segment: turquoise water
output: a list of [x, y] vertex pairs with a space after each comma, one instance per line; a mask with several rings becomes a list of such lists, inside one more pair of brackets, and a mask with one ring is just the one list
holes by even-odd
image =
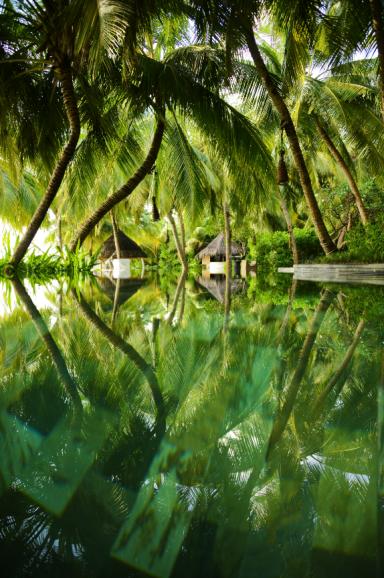
[[36, 288], [18, 283], [2, 284], [0, 404], [0, 527], [2, 575], [10, 578], [27, 577], [232, 577], [247, 578], [381, 576], [383, 571], [383, 474], [384, 290], [379, 287], [291, 285], [286, 276], [282, 284], [260, 279], [234, 282], [230, 304], [224, 282], [152, 279], [121, 282], [119, 288], [111, 280], [86, 280], [75, 288], [66, 281]]

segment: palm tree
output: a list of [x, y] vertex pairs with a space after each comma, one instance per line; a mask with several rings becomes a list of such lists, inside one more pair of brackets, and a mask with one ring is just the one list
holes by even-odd
[[[344, 142], [347, 138], [354, 147], [353, 156], [357, 157], [368, 147], [372, 151], [368, 138], [364, 139], [359, 133], [359, 127], [361, 114], [365, 114], [372, 131], [382, 132], [380, 124], [372, 113], [372, 98], [375, 92], [367, 83], [367, 78], [362, 74], [360, 78], [349, 79], [341, 77], [336, 70], [327, 71], [330, 75], [323, 80], [320, 75], [315, 78], [309, 74], [307, 70], [303, 70], [294, 83], [287, 76], [291, 68], [289, 50], [286, 49], [284, 61], [281, 65], [278, 51], [264, 43], [260, 46], [269, 61], [274, 73], [285, 90], [287, 101], [292, 108], [300, 138], [310, 152], [308, 159], [314, 158], [318, 152], [316, 136], [310, 128], [313, 122], [331, 155], [345, 176], [353, 195], [360, 218], [363, 224], [367, 224], [368, 220], [367, 212], [352, 170], [349, 165], [355, 164]], [[241, 83], [243, 92], [249, 97], [256, 90], [251, 88], [252, 79], [244, 79]], [[336, 146], [334, 138], [330, 133], [331, 129], [341, 144], [341, 150]], [[306, 62], [307, 68], [314, 65], [307, 54]], [[309, 171], [314, 163], [309, 161]], [[286, 46], [289, 38], [285, 38]], [[333, 77], [333, 71], [337, 76]], [[369, 155], [364, 153], [365, 158]], [[329, 127], [326, 131], [325, 126]]]
[[[245, 44], [251, 55], [256, 70], [267, 92], [280, 119], [281, 127], [286, 133], [311, 218], [324, 252], [328, 254], [336, 250], [336, 246], [329, 235], [314, 194], [310, 177], [300, 144], [296, 129], [289, 110], [284, 99], [266, 65], [259, 49], [254, 32], [254, 19], [259, 17], [264, 3], [256, 2], [248, 2], [246, 8], [242, 3], [240, 7], [236, 2], [222, 2], [213, 11], [207, 2], [190, 2], [199, 10], [198, 17], [202, 12], [206, 18], [202, 22], [199, 17], [196, 22], [201, 29], [210, 28], [214, 37], [220, 34], [225, 37], [229, 55], [232, 49], [239, 49]], [[310, 42], [310, 33], [313, 33], [313, 20], [317, 21], [310, 9], [299, 2], [302, 9], [291, 13], [289, 17], [292, 21], [288, 25], [301, 36], [305, 35], [305, 39]], [[271, 3], [273, 9], [282, 11], [282, 2]], [[297, 20], [305, 18], [304, 22]], [[288, 10], [285, 5], [284, 11]]]
[[[69, 2], [63, 0], [54, 6], [48, 2], [41, 4], [33, 1], [29, 2], [23, 2], [15, 9], [9, 4], [4, 7], [7, 17], [10, 12], [23, 32], [22, 42], [28, 38], [33, 38], [34, 48], [44, 52], [43, 63], [43, 70], [54, 70], [56, 81], [60, 86], [64, 108], [69, 128], [69, 137], [54, 170], [44, 194], [28, 226], [26, 231], [15, 250], [10, 263], [10, 267], [16, 267], [23, 258], [42, 223], [58, 191], [64, 177], [65, 172], [75, 152], [80, 135], [80, 120], [73, 80], [73, 65], [75, 58], [75, 40], [68, 12]], [[17, 59], [17, 44], [13, 51]]]
[[151, 171], [156, 160], [162, 141], [165, 128], [165, 120], [162, 112], [160, 113], [150, 148], [146, 157], [141, 165], [127, 182], [104, 201], [80, 227], [70, 245], [71, 251], [75, 251], [77, 247], [81, 246], [85, 239], [100, 221], [106, 215], [119, 203], [127, 198]]
[[[131, 92], [130, 99], [134, 98], [142, 104], [141, 115], [149, 109], [153, 109], [158, 120], [150, 149], [144, 161], [129, 180], [106, 199], [80, 227], [70, 246], [73, 251], [113, 207], [130, 196], [134, 190], [151, 171], [159, 153], [164, 131], [178, 131], [181, 141], [186, 140], [176, 116], [177, 111], [187, 113], [202, 132], [208, 134], [222, 157], [231, 159], [232, 165], [240, 162], [255, 166], [255, 174], [262, 182], [268, 180], [270, 169], [270, 161], [268, 152], [256, 126], [218, 95], [217, 91], [206, 88], [191, 72], [187, 67], [181, 65], [176, 51], [175, 56], [172, 52], [160, 62], [144, 55], [136, 54], [136, 70], [132, 72], [132, 83], [128, 88]], [[169, 111], [170, 121], [165, 121], [165, 110]]]
[[177, 228], [175, 219], [173, 215], [173, 211], [172, 210], [168, 213], [167, 217], [170, 223], [175, 242], [176, 247], [179, 259], [181, 263], [183, 271], [188, 272], [188, 264], [185, 251], [185, 236], [182, 231], [183, 231], [182, 218], [180, 220], [180, 213], [178, 214], [180, 225], [180, 236], [177, 229]]
[[251, 54], [257, 71], [262, 79], [272, 101], [279, 114], [281, 121], [281, 125], [286, 134], [300, 179], [301, 184], [306, 200], [310, 214], [320, 242], [325, 254], [329, 254], [335, 251], [336, 248], [325, 226], [318, 204], [313, 191], [311, 181], [301, 148], [299, 139], [289, 111], [283, 99], [277, 90], [273, 81], [263, 60], [255, 39], [252, 28], [246, 32], [247, 44]]
[[358, 186], [348, 166], [323, 125], [316, 115], [315, 121], [319, 134], [325, 143], [331, 154], [344, 173], [352, 193], [355, 199], [356, 204], [362, 224], [365, 225], [368, 223], [368, 217]]
[[[10, 71], [15, 73], [15, 77], [7, 80], [8, 84], [18, 83], [17, 75], [21, 72], [12, 65], [21, 61], [25, 63], [24, 74], [34, 75], [36, 64], [39, 70], [41, 78], [50, 78], [54, 89], [57, 84], [60, 89], [69, 131], [68, 139], [51, 175], [48, 185], [24, 234], [14, 252], [9, 267], [14, 268], [20, 263], [53, 202], [62, 183], [67, 169], [74, 155], [80, 136], [80, 117], [78, 107], [78, 98], [75, 91], [74, 76], [80, 79], [80, 86], [87, 91], [89, 87], [89, 80], [95, 77], [102, 69], [103, 59], [107, 64], [106, 70], [119, 53], [124, 39], [127, 51], [131, 53], [138, 37], [149, 25], [151, 18], [168, 10], [175, 2], [165, 1], [156, 7], [149, 1], [143, 9], [138, 10], [134, 3], [109, 2], [101, 7], [97, 2], [84, 3], [78, 0], [59, 0], [53, 3], [48, 0], [22, 0], [15, 5], [5, 0], [0, 7], [0, 28], [10, 29], [14, 34], [6, 33], [0, 51], [6, 58], [2, 64], [3, 68], [11, 65]], [[12, 107], [8, 107], [9, 113], [14, 114]]]
[[369, 0], [369, 4], [371, 9], [372, 23], [375, 35], [378, 54], [379, 68], [378, 72], [379, 78], [379, 87], [381, 95], [381, 112], [383, 121], [384, 123], [384, 11], [382, 3], [380, 0]]
[[[312, 416], [316, 418], [317, 413], [321, 412], [325, 400], [330, 393], [341, 381], [346, 379], [346, 372], [352, 361], [355, 351], [359, 344], [365, 325], [365, 320], [361, 319], [358, 324], [354, 333], [352, 341], [339, 366], [326, 384], [323, 390], [314, 405]], [[341, 388], [339, 385], [339, 392]]]
[[79, 394], [77, 385], [75, 381], [68, 371], [67, 366], [61, 353], [46, 324], [23, 285], [17, 277], [12, 279], [12, 284], [17, 294], [30, 316], [39, 335], [44, 342], [55, 367], [66, 390], [73, 403], [76, 410], [81, 412], [82, 408], [81, 400]]
[[154, 370], [136, 350], [130, 344], [125, 341], [104, 323], [96, 313], [92, 309], [82, 296], [78, 297], [74, 290], [73, 295], [78, 304], [81, 311], [85, 317], [112, 345], [120, 350], [126, 355], [145, 377], [150, 387], [157, 410], [158, 434], [164, 433], [165, 427], [165, 405], [162, 393], [157, 380]]
[[334, 297], [334, 296], [329, 290], [325, 290], [321, 298], [312, 320], [300, 353], [298, 363], [288, 389], [284, 403], [276, 419], [269, 441], [267, 454], [268, 456], [280, 439], [289, 419], [291, 413], [305, 372], [306, 371], [310, 355], [318, 333], [327, 311]]
[[339, 3], [334, 0], [328, 1], [329, 12], [334, 22], [336, 21], [336, 26], [343, 41], [341, 42], [336, 38], [331, 39], [335, 28], [330, 25], [327, 34], [327, 38], [330, 52], [329, 57], [331, 61], [336, 62], [343, 60], [348, 60], [357, 50], [370, 50], [372, 43], [372, 37], [374, 35], [377, 52], [377, 61], [379, 96], [380, 100], [379, 107], [384, 122], [384, 9], [381, 0], [347, 0], [343, 3]]

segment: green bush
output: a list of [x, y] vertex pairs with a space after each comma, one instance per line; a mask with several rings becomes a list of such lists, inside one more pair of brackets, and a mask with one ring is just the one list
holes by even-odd
[[[274, 269], [285, 266], [291, 266], [293, 262], [291, 250], [289, 244], [289, 237], [288, 232], [284, 231], [275, 231], [277, 232], [259, 233], [256, 238], [249, 243], [249, 255], [252, 260], [256, 260], [258, 268]], [[298, 249], [300, 262], [310, 261], [322, 254], [321, 248], [314, 229], [294, 229], [294, 233]]]
[[173, 243], [165, 243], [161, 244], [157, 262], [157, 268], [160, 270], [172, 270], [176, 269], [177, 270], [180, 266], [180, 261], [179, 261], [176, 249]]
[[374, 263], [375, 262], [384, 262], [384, 237], [383, 233], [384, 223], [384, 219], [381, 219], [374, 223], [371, 223], [365, 226], [359, 224], [349, 231], [346, 240], [348, 261], [349, 260]]
[[383, 234], [384, 226], [384, 219], [381, 215], [374, 220], [374, 216], [370, 215], [372, 221], [364, 227], [361, 223], [356, 224], [347, 234], [345, 240], [345, 245], [342, 251], [331, 254], [320, 258], [320, 262], [335, 263], [347, 263], [351, 262], [358, 263], [384, 263], [384, 238]]

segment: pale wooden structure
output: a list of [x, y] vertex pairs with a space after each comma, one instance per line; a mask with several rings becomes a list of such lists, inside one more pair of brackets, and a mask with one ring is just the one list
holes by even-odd
[[119, 248], [120, 257], [118, 260], [115, 243], [114, 234], [107, 238], [103, 245], [99, 256], [102, 266], [102, 270], [107, 270], [112, 269], [112, 274], [114, 278], [130, 278], [131, 274], [130, 267], [132, 259], [143, 259], [147, 257], [146, 253], [131, 239], [120, 230], [118, 230], [117, 237]]
[[[195, 256], [201, 261], [203, 266], [207, 268], [211, 274], [225, 274], [225, 259], [226, 255], [224, 234], [221, 233], [203, 249]], [[240, 260], [244, 253], [243, 249], [240, 244], [233, 241], [231, 243], [231, 259], [236, 261]]]

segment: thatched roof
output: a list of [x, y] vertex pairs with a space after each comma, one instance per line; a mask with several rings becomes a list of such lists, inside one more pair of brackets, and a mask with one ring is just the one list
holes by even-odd
[[[203, 249], [195, 256], [200, 259], [207, 256], [212, 257], [225, 258], [225, 242], [224, 235], [225, 234], [221, 233]], [[233, 257], [242, 256], [244, 253], [243, 248], [239, 244], [235, 242], [231, 242], [231, 256]]]
[[[145, 283], [145, 279], [135, 278], [129, 279], [121, 279], [119, 286], [119, 292], [117, 302], [118, 305], [121, 305], [131, 298]], [[114, 302], [116, 289], [116, 282], [107, 277], [98, 278], [98, 284], [101, 289], [108, 297], [112, 303]]]
[[[224, 304], [225, 294], [225, 282], [226, 284], [225, 276], [216, 275], [214, 278], [210, 278], [208, 279], [200, 276], [197, 280], [199, 285], [205, 289], [216, 299], [220, 302]], [[231, 279], [231, 294], [235, 294], [243, 291], [245, 287], [245, 283], [243, 279]]]
[[[131, 259], [136, 258], [144, 258], [147, 256], [144, 252], [133, 240], [128, 237], [120, 230], [118, 232], [118, 238], [120, 249], [121, 258]], [[111, 258], [117, 258], [115, 247], [114, 237], [112, 234], [104, 243], [100, 252], [99, 259], [103, 261], [107, 260]]]

